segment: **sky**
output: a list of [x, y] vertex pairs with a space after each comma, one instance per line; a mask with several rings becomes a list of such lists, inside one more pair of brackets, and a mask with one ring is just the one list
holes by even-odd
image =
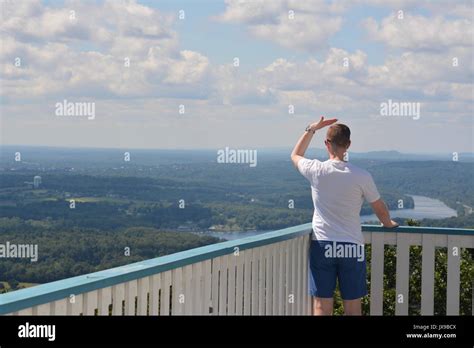
[[[408, 153], [474, 152], [473, 74], [473, 5], [472, 1], [378, 0], [326, 1], [322, 0], [291, 0], [213, 1], [209, 0], [171, 1], [54, 1], [2, 0], [0, 24], [0, 82], [1, 144], [73, 147], [199, 149], [292, 147], [308, 125], [323, 116], [337, 118], [352, 129], [352, 151], [396, 150]], [[323, 148], [324, 131], [319, 131], [313, 139], [312, 146]]]

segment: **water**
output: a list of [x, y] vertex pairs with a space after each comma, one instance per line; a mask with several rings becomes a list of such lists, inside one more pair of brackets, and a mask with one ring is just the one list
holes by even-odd
[[[435, 219], [442, 219], [457, 216], [457, 212], [449, 207], [439, 200], [423, 196], [409, 195], [414, 199], [415, 208], [413, 209], [390, 210], [390, 214], [392, 218], [398, 217], [401, 218], [410, 218], [420, 220], [424, 218]], [[200, 232], [199, 234], [222, 238], [229, 240], [233, 240], [261, 234], [268, 231], [253, 231], [227, 232], [204, 231], [206, 232]], [[373, 221], [379, 221], [375, 214], [370, 215], [365, 215], [361, 216], [361, 222], [363, 223]]]
[[[457, 212], [443, 203], [439, 200], [423, 196], [409, 195], [414, 199], [415, 209], [410, 209], [390, 210], [390, 214], [392, 218], [410, 218], [420, 220], [424, 218], [435, 219], [441, 219], [446, 218], [453, 217], [457, 216]], [[365, 215], [361, 216], [361, 222], [378, 221], [378, 219], [374, 213], [370, 215]]]

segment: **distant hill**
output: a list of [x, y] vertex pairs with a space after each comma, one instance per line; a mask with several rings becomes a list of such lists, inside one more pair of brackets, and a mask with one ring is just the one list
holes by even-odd
[[[216, 162], [218, 148], [214, 149], [179, 149], [175, 150], [161, 149], [132, 149], [76, 148], [47, 147], [41, 146], [5, 145], [0, 147], [0, 167], [14, 165], [14, 157], [16, 152], [21, 152], [22, 162], [28, 165], [38, 165], [48, 163], [54, 163], [62, 167], [78, 167], [86, 163], [107, 167], [114, 165], [123, 164], [124, 152], [130, 152], [133, 163], [147, 165], [178, 163], [204, 163]], [[404, 153], [394, 150], [384, 151], [356, 152], [349, 151], [350, 158], [360, 159], [396, 161], [424, 161], [429, 160], [452, 161], [452, 153], [438, 154], [414, 154]], [[288, 161], [292, 148], [258, 148], [258, 161], [268, 161], [281, 160]], [[310, 147], [307, 152], [307, 157], [323, 160], [328, 159], [327, 150], [320, 148]], [[460, 162], [474, 162], [474, 153], [463, 152], [458, 155]]]

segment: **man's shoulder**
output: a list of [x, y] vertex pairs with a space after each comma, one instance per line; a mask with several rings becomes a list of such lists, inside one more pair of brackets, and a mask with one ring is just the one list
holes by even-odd
[[315, 158], [314, 159], [306, 158], [302, 158], [299, 163], [300, 164], [304, 166], [315, 168], [316, 167], [320, 167], [325, 165], [326, 161], [321, 161]]
[[346, 163], [353, 173], [359, 175], [363, 177], [369, 177], [371, 176], [370, 172], [365, 169], [362, 168], [357, 166], [350, 162]]
[[316, 176], [319, 171], [319, 170], [321, 162], [315, 159], [314, 159], [303, 158], [298, 161], [297, 166], [299, 172], [309, 180], [312, 181], [314, 176], [315, 174]]

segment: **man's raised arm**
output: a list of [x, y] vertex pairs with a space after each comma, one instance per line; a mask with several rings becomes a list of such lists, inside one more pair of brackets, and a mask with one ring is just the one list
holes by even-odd
[[300, 159], [304, 158], [304, 155], [308, 147], [315, 132], [320, 129], [330, 125], [338, 121], [336, 119], [332, 119], [324, 120], [324, 117], [321, 117], [320, 121], [312, 124], [307, 127], [304, 134], [300, 138], [294, 148], [291, 154], [291, 158], [293, 163], [296, 168]]

